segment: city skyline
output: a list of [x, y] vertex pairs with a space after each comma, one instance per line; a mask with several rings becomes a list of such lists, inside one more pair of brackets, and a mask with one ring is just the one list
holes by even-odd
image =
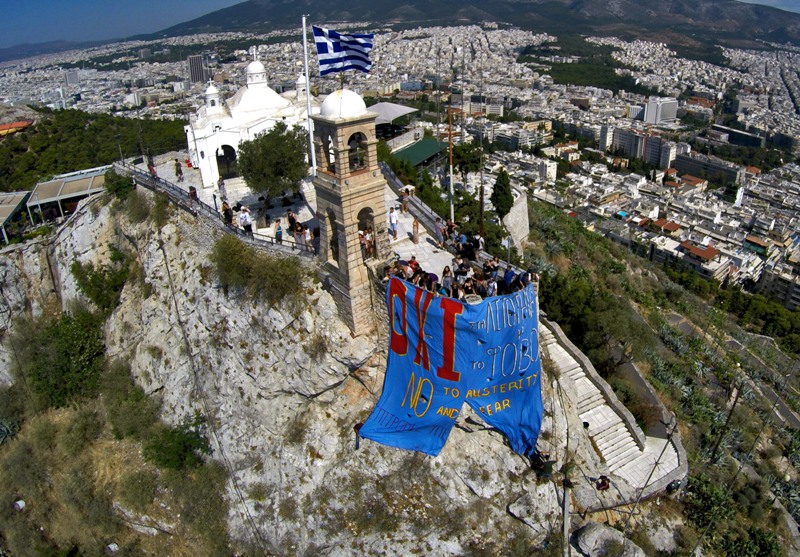
[[[0, 39], [0, 49], [26, 44], [34, 44], [60, 40], [78, 42], [121, 39], [140, 34], [154, 33], [177, 24], [189, 21], [211, 12], [241, 3], [243, 0], [143, 0], [136, 2], [125, 0], [111, 3], [98, 0], [81, 0], [68, 4], [51, 0], [34, 0], [27, 2], [11, 3], [4, 12], [5, 32]], [[800, 0], [736, 0], [745, 3], [769, 6], [791, 12], [800, 13]]]

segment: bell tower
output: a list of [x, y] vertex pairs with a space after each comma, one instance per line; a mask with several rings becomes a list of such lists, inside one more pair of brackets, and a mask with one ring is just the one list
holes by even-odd
[[[368, 111], [362, 98], [355, 92], [342, 89], [330, 94], [322, 104], [318, 115], [311, 116], [314, 122], [314, 149], [318, 163], [317, 174], [313, 181], [317, 199], [317, 211], [320, 227], [320, 248], [318, 258], [332, 278], [333, 293], [340, 313], [356, 336], [371, 330], [373, 326], [372, 316], [370, 275], [384, 259], [388, 252], [387, 217], [385, 203], [386, 182], [378, 166], [375, 127], [376, 114]], [[360, 232], [366, 237], [372, 229], [372, 248], [366, 248], [360, 241]]]

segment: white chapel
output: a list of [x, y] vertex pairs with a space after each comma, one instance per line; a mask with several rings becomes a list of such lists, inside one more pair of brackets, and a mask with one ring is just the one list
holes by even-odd
[[[233, 96], [226, 100], [214, 84], [210, 84], [205, 93], [205, 102], [190, 119], [190, 123], [184, 127], [186, 135], [191, 164], [201, 171], [203, 188], [213, 187], [221, 176], [226, 179], [236, 176], [236, 159], [240, 142], [253, 139], [258, 135], [271, 129], [277, 122], [282, 121], [290, 128], [298, 124], [305, 128], [308, 120], [306, 98], [307, 85], [304, 76], [300, 76], [296, 83], [296, 90], [279, 94], [268, 85], [266, 69], [260, 61], [255, 60], [246, 67], [246, 85], [239, 89]], [[311, 97], [311, 114], [319, 113], [320, 105], [316, 98]]]

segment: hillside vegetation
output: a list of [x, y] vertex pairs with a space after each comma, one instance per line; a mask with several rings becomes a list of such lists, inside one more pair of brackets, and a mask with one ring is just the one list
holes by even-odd
[[[127, 284], [140, 297], [151, 295], [140, 275], [141, 268], [134, 254], [112, 247], [108, 260], [97, 265], [74, 262], [71, 269], [79, 289], [92, 306], [75, 303], [67, 312], [48, 306], [39, 317], [21, 316], [16, 319], [6, 345], [12, 357], [13, 384], [0, 389], [0, 549], [16, 557], [51, 555], [104, 555], [109, 544], [116, 544], [119, 555], [166, 554], [222, 555], [228, 553], [227, 506], [224, 493], [227, 474], [223, 466], [204, 459], [211, 451], [204, 415], [186, 415], [180, 424], [171, 426], [159, 421], [159, 399], [148, 395], [133, 381], [127, 360], [107, 357], [104, 324], [119, 302], [121, 289]], [[133, 200], [150, 205], [137, 191], [117, 207], [130, 214]], [[157, 213], [149, 207], [144, 219]]]
[[[798, 432], [772, 422], [770, 403], [758, 394], [755, 386], [767, 383], [783, 393], [785, 377], [769, 368], [752, 368], [727, 350], [722, 341], [730, 335], [742, 333], [722, 313], [672, 281], [667, 273], [626, 252], [624, 248], [586, 230], [578, 220], [568, 217], [555, 208], [535, 202], [530, 204], [531, 242], [526, 258], [540, 275], [540, 302], [543, 311], [581, 348], [646, 430], [663, 427], [650, 403], [622, 364], [634, 361], [647, 376], [665, 405], [676, 414], [690, 462], [690, 479], [682, 510], [688, 524], [677, 533], [679, 544], [689, 551], [713, 521], [713, 533], [702, 541], [718, 555], [781, 556], [788, 532], [773, 528], [782, 521], [770, 503], [776, 492], [795, 518], [800, 518], [797, 490], [784, 476], [795, 478], [800, 460]], [[687, 334], [686, 329], [673, 326], [670, 317], [680, 315], [707, 333]], [[754, 468], [752, 475], [737, 473], [741, 462]], [[730, 289], [730, 300], [749, 297]], [[730, 403], [741, 397], [746, 403]]]
[[0, 140], [0, 191], [17, 191], [30, 190], [38, 182], [54, 175], [110, 164], [120, 159], [120, 150], [125, 157], [137, 156], [144, 152], [153, 155], [185, 148], [186, 142], [182, 122], [145, 119], [138, 120], [101, 114], [92, 114], [76, 110], [52, 111], [48, 109], [42, 109], [37, 123], [26, 130]]

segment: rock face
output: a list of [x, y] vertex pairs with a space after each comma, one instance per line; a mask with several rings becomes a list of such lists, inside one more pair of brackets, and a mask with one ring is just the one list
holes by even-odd
[[597, 523], [591, 522], [574, 533], [573, 538], [574, 544], [585, 557], [601, 557], [607, 555], [613, 555], [621, 557], [645, 557], [644, 551], [617, 530]]
[[[110, 244], [133, 255], [141, 272], [124, 287], [120, 303], [105, 325], [108, 356], [129, 360], [134, 377], [147, 393], [162, 400], [162, 418], [175, 425], [198, 411], [208, 417], [213, 456], [228, 468], [229, 530], [238, 547], [277, 554], [337, 555], [422, 553], [436, 555], [501, 554], [513, 543], [532, 549], [560, 526], [559, 498], [563, 492], [554, 481], [538, 485], [528, 462], [508, 449], [501, 434], [484, 426], [476, 415], [465, 407], [443, 452], [435, 458], [386, 447], [364, 440], [356, 451], [354, 425], [365, 420], [380, 395], [387, 346], [384, 330], [353, 339], [346, 325], [338, 319], [333, 299], [311, 272], [305, 285], [306, 301], [302, 308], [268, 307], [236, 292], [222, 291], [207, 257], [219, 230], [186, 213], [173, 210], [168, 223], [159, 230], [149, 221], [134, 225], [100, 198], [92, 198], [49, 239], [6, 249], [0, 261], [0, 280], [6, 302], [0, 323], [7, 333], [14, 315], [35, 314], [54, 304], [63, 308], [80, 295], [69, 269], [72, 261], [106, 263]], [[545, 417], [541, 436], [558, 470], [568, 461], [595, 475], [599, 464], [570, 401], [559, 395], [554, 381], [544, 376]], [[0, 382], [9, 383], [8, 360], [0, 361]], [[568, 437], [569, 455], [562, 447]]]

